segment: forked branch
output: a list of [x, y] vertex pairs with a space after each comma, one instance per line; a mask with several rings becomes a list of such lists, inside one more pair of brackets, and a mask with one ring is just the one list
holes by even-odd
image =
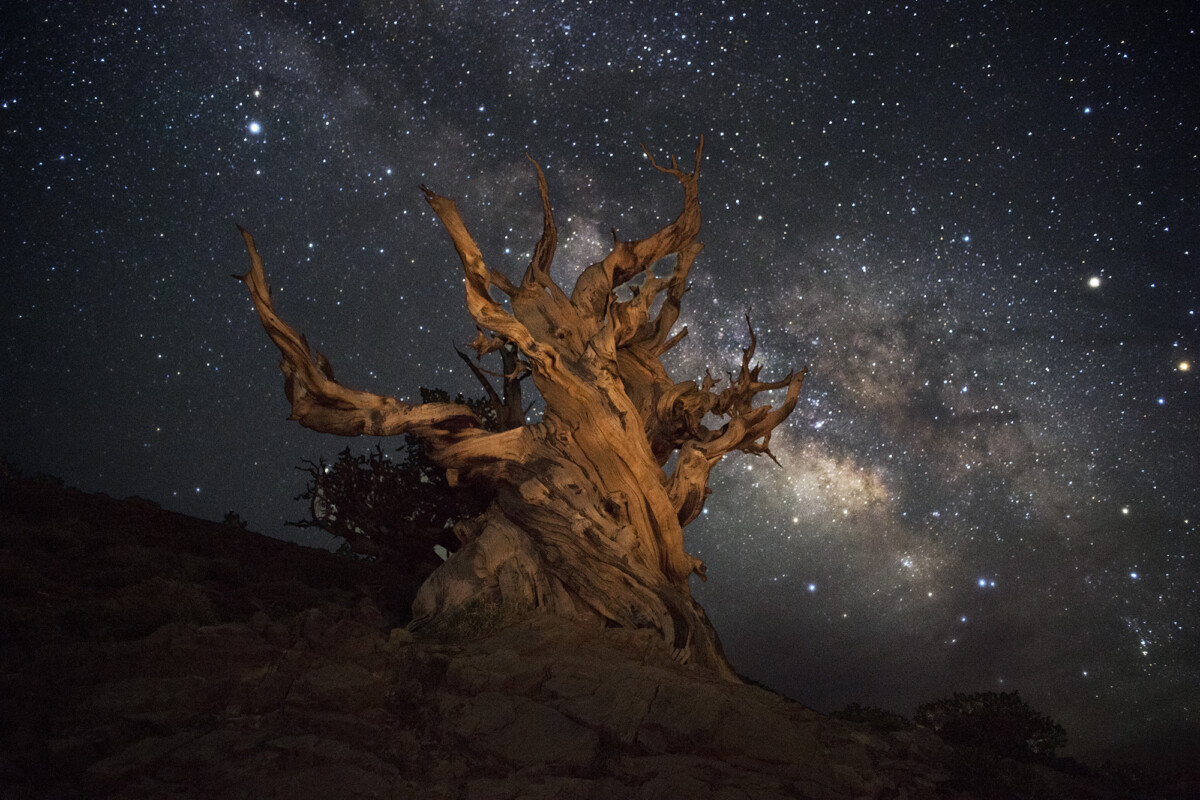
[[[464, 268], [467, 310], [476, 323], [483, 329], [492, 331], [502, 339], [513, 343], [524, 356], [547, 372], [556, 372], [558, 355], [552, 346], [536, 340], [525, 325], [491, 296], [490, 289], [495, 286], [515, 300], [522, 292], [506, 276], [487, 267], [477, 244], [467, 229], [453, 200], [439, 195], [422, 186], [427, 201], [438, 217], [449, 235]], [[538, 247], [552, 253], [552, 236], [544, 238]], [[549, 225], [552, 231], [553, 223], [551, 219]]]
[[571, 300], [582, 316], [594, 320], [600, 320], [606, 311], [612, 290], [627, 282], [662, 258], [682, 250], [694, 241], [699, 232], [701, 220], [698, 198], [698, 183], [704, 140], [702, 135], [696, 150], [694, 170], [690, 173], [679, 169], [673, 157], [671, 167], [660, 166], [651, 156], [650, 161], [655, 169], [675, 177], [684, 188], [684, 208], [676, 219], [649, 237], [632, 241], [621, 241], [614, 235], [613, 249], [603, 260], [588, 267], [580, 276], [571, 295]]
[[[747, 315], [750, 343], [743, 351], [741, 367], [736, 377], [730, 375], [730, 385], [719, 393], [712, 392], [717, 380], [707, 373], [700, 388], [690, 381], [676, 385], [675, 391], [665, 394], [660, 405], [660, 416], [674, 420], [670, 427], [680, 435], [675, 470], [668, 479], [667, 488], [681, 525], [686, 526], [700, 513], [709, 491], [707, 484], [710, 471], [726, 454], [735, 451], [767, 456], [778, 463], [770, 448], [771, 434], [794, 410], [807, 370], [790, 373], [778, 381], [766, 382], [757, 380], [762, 366], [751, 363], [758, 342]], [[758, 394], [787, 387], [783, 402], [773, 407], [769, 404], [753, 405]], [[712, 430], [699, 423], [700, 419], [709, 412], [730, 418], [720, 430]]]

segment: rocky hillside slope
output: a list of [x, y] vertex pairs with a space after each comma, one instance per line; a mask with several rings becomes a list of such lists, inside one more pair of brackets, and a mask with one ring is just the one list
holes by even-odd
[[495, 609], [479, 608], [455, 627], [416, 639], [405, 628], [407, 604], [422, 577], [272, 540], [230, 523], [211, 523], [173, 514], [140, 499], [122, 501], [0, 475], [0, 798], [723, 798], [818, 798], [1123, 797], [1118, 791], [1044, 767], [957, 752], [925, 729], [885, 731], [831, 719], [759, 687], [729, 685], [672, 662], [656, 638], [646, 633], [581, 628], [547, 618], [507, 621]]

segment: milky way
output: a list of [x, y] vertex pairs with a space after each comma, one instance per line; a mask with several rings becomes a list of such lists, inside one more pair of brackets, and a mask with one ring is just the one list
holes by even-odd
[[652, 169], [641, 151], [687, 157], [704, 134], [703, 243], [683, 319], [691, 332], [668, 366], [680, 379], [736, 367], [752, 317], [766, 375], [809, 364], [801, 405], [772, 443], [779, 462], [734, 455], [718, 468], [706, 513], [688, 531], [688, 548], [708, 562], [709, 583], [695, 585], [739, 671], [826, 712], [855, 700], [909, 714], [916, 704], [958, 691], [1013, 690], [1066, 726], [1074, 753], [1181, 763], [1196, 752], [1200, 677], [1196, 375], [1200, 142], [1193, 88], [1200, 84], [1195, 11], [1002, 10], [993, 5], [919, 2], [874, 8], [740, 3], [509, 3], [237, 4], [8, 4], [0, 47], [3, 273], [1, 454], [24, 473], [50, 472], [86, 489], [145, 496], [182, 511], [218, 520], [230, 509], [273, 536], [302, 515], [300, 462], [346, 445], [289, 424], [275, 354], [232, 273], [246, 268], [235, 221], [255, 232], [281, 312], [333, 361], [343, 383], [415, 400], [419, 386], [475, 391], [452, 348], [472, 338], [456, 257], [417, 189], [421, 183], [456, 199], [491, 266], [519, 275], [541, 228], [531, 154], [546, 170], [562, 236], [555, 275], [563, 285], [606, 250], [612, 227], [625, 238], [646, 234], [678, 213], [678, 187]]

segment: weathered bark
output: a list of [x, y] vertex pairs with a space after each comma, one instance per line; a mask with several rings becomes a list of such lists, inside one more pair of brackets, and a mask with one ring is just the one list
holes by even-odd
[[[453, 201], [421, 187], [451, 239], [464, 268], [467, 310], [481, 330], [473, 345], [478, 356], [499, 350], [504, 353], [504, 399], [493, 389], [480, 368], [470, 365], [495, 403], [508, 409], [503, 432], [487, 432], [469, 409], [452, 403], [413, 405], [340, 386], [324, 356], [310, 356], [307, 341], [276, 316], [253, 238], [243, 230], [251, 262], [245, 281], [267, 333], [279, 348], [293, 419], [315, 430], [343, 435], [410, 433], [422, 438], [451, 481], [482, 481], [496, 487], [497, 499], [483, 516], [457, 529], [464, 546], [430, 577], [414, 602], [415, 627], [478, 600], [659, 631], [680, 657], [734, 679], [714, 630], [688, 590], [690, 574], [704, 575], [704, 564], [684, 551], [683, 530], [704, 508], [711, 468], [731, 450], [770, 455], [770, 432], [792, 412], [806, 371], [763, 383], [751, 360], [757, 343], [752, 329], [739, 372], [721, 392], [710, 374], [701, 383], [672, 381], [660, 360], [687, 332], [672, 334], [694, 259], [700, 253], [698, 182], [703, 143], [701, 139], [692, 172], [650, 161], [656, 169], [675, 178], [684, 189], [683, 210], [674, 221], [643, 240], [615, 241], [608, 255], [583, 271], [569, 297], [550, 277], [557, 236], [544, 173], [534, 162], [543, 209], [544, 231], [519, 286], [486, 266]], [[526, 425], [519, 398], [520, 380], [528, 372], [545, 403], [541, 422]], [[629, 300], [618, 300], [615, 290], [640, 275], [645, 278]], [[786, 389], [782, 403], [754, 405], [760, 392]], [[672, 274], [658, 278], [651, 270], [656, 261], [674, 255]], [[723, 419], [721, 428], [708, 428], [702, 420], [709, 412]], [[492, 297], [493, 288], [509, 296], [511, 311]]]

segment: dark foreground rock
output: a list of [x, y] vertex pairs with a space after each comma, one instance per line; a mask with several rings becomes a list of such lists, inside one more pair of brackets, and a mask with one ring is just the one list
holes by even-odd
[[723, 683], [674, 661], [650, 633], [582, 628], [546, 617], [511, 621], [496, 609], [480, 608], [434, 638], [416, 638], [402, 627], [417, 576], [267, 539], [233, 525], [204, 522], [163, 511], [146, 501], [118, 501], [9, 477], [0, 489], [0, 798], [56, 798], [781, 798], [1122, 797], [1120, 792], [1042, 766], [963, 756], [923, 728], [887, 732], [826, 717], [764, 689]]

